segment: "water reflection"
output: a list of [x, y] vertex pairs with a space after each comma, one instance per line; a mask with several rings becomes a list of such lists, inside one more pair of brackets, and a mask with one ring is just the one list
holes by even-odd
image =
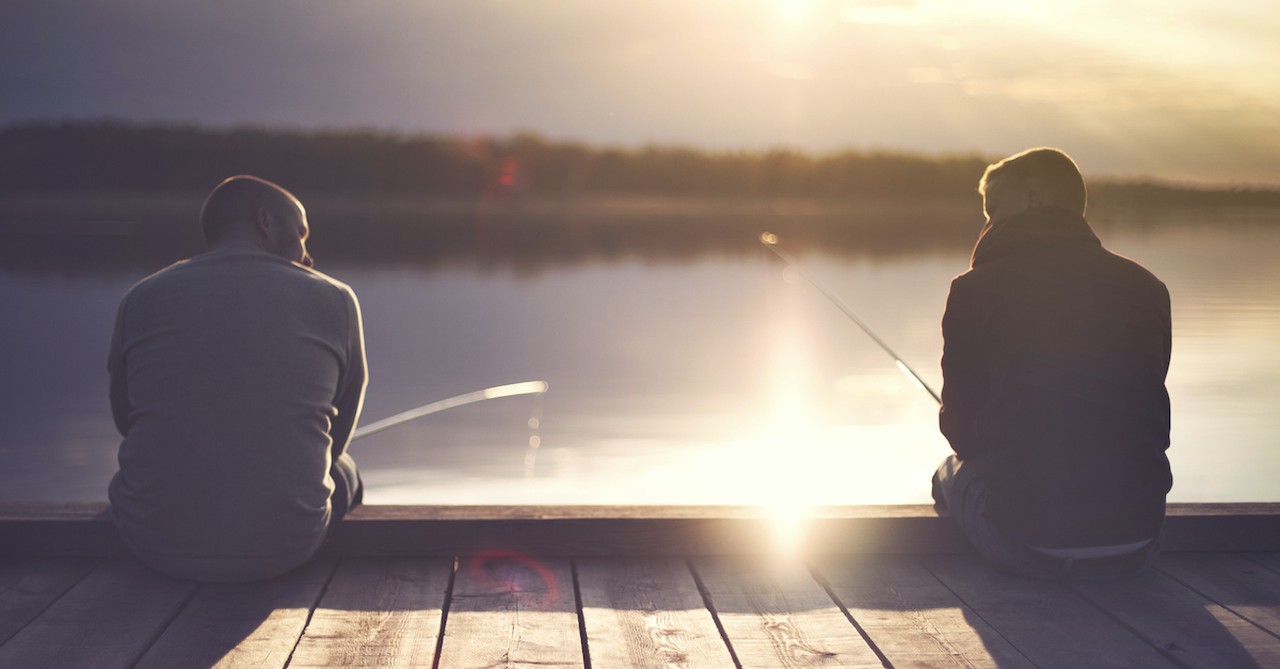
[[[698, 261], [709, 256], [739, 257], [759, 254], [759, 237], [766, 229], [781, 234], [796, 251], [817, 249], [857, 256], [915, 253], [923, 249], [964, 248], [972, 243], [969, 227], [955, 223], [973, 217], [973, 206], [946, 202], [915, 206], [899, 204], [795, 206], [787, 202], [634, 197], [607, 199], [480, 201], [407, 200], [391, 202], [317, 198], [306, 203], [314, 234], [307, 245], [331, 274], [341, 267], [375, 270], [477, 269], [529, 276], [549, 269], [590, 263]], [[201, 200], [177, 197], [151, 200], [78, 197], [40, 198], [0, 197], [0, 267], [46, 276], [53, 274], [149, 273], [171, 262], [201, 252], [203, 245], [195, 220]]]
[[[936, 404], [893, 367], [893, 362], [810, 286], [785, 280], [782, 264], [761, 249], [755, 233], [702, 250], [695, 234], [629, 250], [592, 238], [583, 224], [576, 253], [510, 266], [452, 259], [416, 266], [408, 257], [381, 263], [317, 252], [325, 269], [356, 287], [365, 311], [371, 380], [364, 416], [370, 421], [469, 390], [519, 379], [546, 379], [553, 389], [541, 398], [513, 397], [453, 409], [370, 437], [352, 448], [364, 468], [370, 503], [547, 504], [750, 504], [771, 506], [781, 519], [798, 517], [810, 506], [859, 503], [918, 503], [928, 501], [928, 477], [948, 448], [936, 429]], [[1174, 299], [1174, 360], [1169, 382], [1174, 405], [1174, 501], [1275, 501], [1280, 459], [1272, 441], [1280, 429], [1280, 355], [1273, 344], [1280, 329], [1280, 227], [1260, 226], [1212, 230], [1195, 227], [1107, 229], [1101, 235], [1115, 251], [1136, 257], [1168, 282]], [[0, 346], [9, 351], [0, 401], [3, 499], [103, 500], [118, 444], [106, 402], [105, 350], [117, 301], [129, 284], [163, 264], [15, 262], [6, 254], [0, 264], [0, 302], [14, 315], [0, 330]], [[820, 234], [800, 249], [807, 267], [842, 297], [932, 385], [939, 386], [940, 316], [949, 279], [967, 265], [971, 229], [953, 246], [876, 255], [857, 245], [822, 245]]]

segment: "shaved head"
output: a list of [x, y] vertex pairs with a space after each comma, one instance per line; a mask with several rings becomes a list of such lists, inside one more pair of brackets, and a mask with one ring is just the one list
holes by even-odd
[[204, 203], [200, 218], [201, 228], [206, 244], [212, 245], [222, 239], [232, 227], [253, 226], [260, 210], [264, 209], [277, 216], [288, 216], [297, 211], [304, 211], [300, 202], [295, 196], [275, 183], [251, 175], [237, 175], [224, 180], [214, 188]]

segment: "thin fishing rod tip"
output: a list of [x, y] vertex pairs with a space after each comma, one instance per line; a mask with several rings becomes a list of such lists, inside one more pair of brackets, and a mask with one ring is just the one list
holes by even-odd
[[778, 242], [778, 236], [770, 232], [765, 232], [760, 235], [760, 240], [763, 244], [768, 245], [776, 245]]

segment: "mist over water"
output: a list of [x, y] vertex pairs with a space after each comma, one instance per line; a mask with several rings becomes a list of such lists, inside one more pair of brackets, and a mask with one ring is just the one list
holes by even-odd
[[[928, 476], [949, 448], [936, 429], [936, 404], [893, 366], [893, 361], [811, 287], [785, 272], [783, 264], [754, 242], [760, 223], [728, 221], [715, 233], [735, 241], [700, 245], [700, 234], [668, 233], [664, 244], [634, 242], [644, 231], [671, 230], [634, 216], [626, 236], [609, 241], [588, 224], [559, 238], [559, 254], [519, 258], [500, 225], [488, 256], [468, 250], [416, 260], [405, 250], [392, 262], [321, 245], [325, 230], [315, 219], [318, 268], [352, 285], [363, 303], [371, 381], [363, 415], [367, 422], [459, 393], [514, 381], [544, 379], [552, 388], [545, 396], [500, 399], [453, 409], [354, 443], [372, 503], [543, 504], [627, 503], [790, 504], [921, 503], [928, 500]], [[1280, 237], [1277, 225], [1113, 226], [1103, 217], [1094, 220], [1107, 247], [1141, 261], [1169, 285], [1174, 305], [1174, 356], [1168, 384], [1173, 401], [1173, 502], [1277, 501], [1280, 376], [1280, 269], [1273, 259]], [[9, 314], [0, 330], [6, 380], [0, 388], [1, 454], [9, 465], [0, 476], [0, 500], [104, 500], [119, 441], [107, 406], [106, 352], [117, 301], [131, 283], [169, 262], [164, 251], [128, 256], [129, 239], [73, 237], [59, 247], [97, 260], [79, 264], [31, 253], [31, 237], [8, 235], [0, 273], [0, 300]], [[935, 388], [940, 387], [940, 320], [949, 279], [966, 268], [974, 228], [941, 244], [856, 245], [819, 237], [795, 244], [809, 270], [836, 291]], [[955, 212], [957, 226], [974, 217], [971, 211]], [[26, 243], [23, 259], [11, 254]]]

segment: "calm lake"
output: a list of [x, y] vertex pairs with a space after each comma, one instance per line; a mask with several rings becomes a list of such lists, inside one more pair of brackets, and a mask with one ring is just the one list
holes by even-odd
[[[353, 443], [352, 452], [364, 470], [367, 503], [480, 504], [758, 504], [789, 505], [927, 502], [929, 475], [950, 449], [936, 428], [936, 404], [823, 296], [761, 248], [735, 253], [627, 254], [518, 268], [500, 263], [436, 262], [424, 267], [317, 257], [317, 267], [350, 284], [362, 300], [371, 380], [364, 410], [365, 423], [459, 393], [505, 383], [542, 378], [551, 385], [545, 396], [497, 399], [447, 411]], [[1267, 223], [1098, 227], [1107, 247], [1141, 261], [1167, 283], [1174, 301], [1174, 353], [1168, 384], [1173, 400], [1173, 502], [1280, 501], [1280, 220]], [[117, 300], [132, 283], [163, 265], [47, 269], [9, 262], [0, 266], [2, 374], [0, 500], [104, 501], [119, 442], [107, 404], [106, 352]], [[878, 254], [804, 249], [806, 268], [834, 289], [935, 388], [941, 387], [939, 322], [950, 277], [967, 269], [969, 244]]]

